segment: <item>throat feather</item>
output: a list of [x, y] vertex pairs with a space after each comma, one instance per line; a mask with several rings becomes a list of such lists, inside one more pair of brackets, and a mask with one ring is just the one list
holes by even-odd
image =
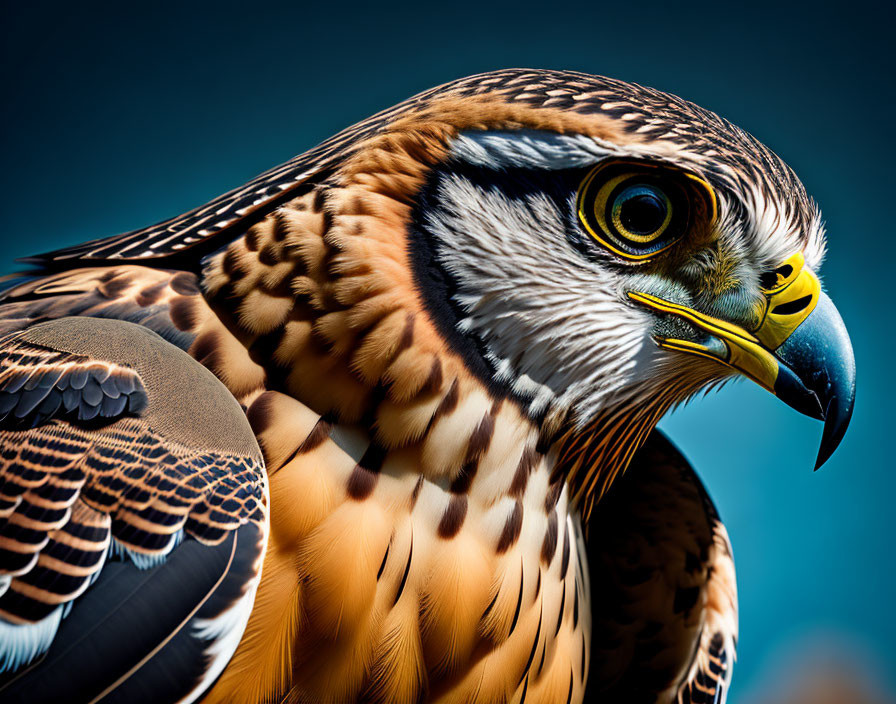
[[646, 440], [666, 411], [687, 394], [687, 383], [682, 380], [667, 385], [651, 395], [628, 398], [599, 413], [583, 428], [571, 428], [561, 435], [557, 442], [558, 460], [554, 468], [554, 476], [566, 478], [570, 493], [571, 503], [578, 506], [585, 523], [594, 507], [606, 493], [620, 474], [626, 470], [634, 454]]

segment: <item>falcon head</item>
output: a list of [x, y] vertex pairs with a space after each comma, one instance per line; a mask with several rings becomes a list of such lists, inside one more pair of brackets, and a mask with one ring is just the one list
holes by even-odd
[[[436, 99], [402, 127], [403, 135], [416, 134], [416, 145], [439, 144], [420, 160], [428, 162], [418, 185], [406, 195], [411, 207], [407, 238], [418, 289], [442, 333], [479, 374], [521, 401], [531, 416], [570, 428], [565, 446], [573, 486], [590, 493], [599, 480], [605, 488], [665, 411], [703, 389], [744, 374], [796, 409], [826, 422], [816, 467], [821, 465], [839, 444], [853, 411], [855, 362], [844, 324], [815, 275], [825, 251], [824, 227], [818, 209], [790, 168], [749, 134], [717, 116], [675, 96], [618, 81], [568, 72], [522, 72], [483, 76], [469, 94]], [[591, 456], [576, 458], [575, 438], [588, 435]], [[601, 476], [581, 476], [584, 468], [604, 467]]]
[[[322, 374], [293, 374], [304, 401], [347, 420], [359, 420], [370, 408], [337, 406], [333, 398], [369, 398], [376, 387], [406, 403], [416, 392], [451, 396], [451, 382], [464, 374], [483, 383], [494, 399], [512, 399], [542, 434], [541, 448], [557, 448], [558, 464], [576, 496], [599, 497], [667, 410], [702, 390], [743, 374], [801, 412], [825, 421], [817, 467], [831, 455], [845, 432], [854, 403], [855, 365], [845, 326], [816, 276], [826, 245], [819, 211], [791, 169], [752, 136], [712, 113], [667, 93], [607, 78], [571, 72], [515, 69], [472, 76], [435, 88], [368, 119], [210, 204], [158, 226], [48, 255], [40, 263], [128, 259], [174, 265], [207, 252], [204, 285], [207, 296], [244, 298], [236, 315], [248, 338], [267, 335], [281, 345], [278, 329], [291, 314], [291, 296], [308, 298], [307, 316], [334, 356], [351, 357], [352, 382]], [[422, 409], [407, 423], [381, 442], [394, 445], [425, 432], [429, 418]], [[406, 363], [410, 343], [426, 347], [423, 363]], [[359, 376], [367, 386], [361, 393], [343, 393]], [[258, 222], [250, 243], [234, 240]], [[387, 371], [400, 351], [400, 371]], [[322, 233], [301, 239], [308, 226]], [[313, 205], [297, 204], [314, 193]], [[394, 390], [402, 374], [411, 380]], [[418, 408], [436, 409], [430, 398]]]

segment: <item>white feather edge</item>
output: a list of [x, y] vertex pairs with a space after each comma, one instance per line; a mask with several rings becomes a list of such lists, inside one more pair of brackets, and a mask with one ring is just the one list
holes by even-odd
[[127, 547], [114, 538], [112, 539], [109, 550], [109, 556], [114, 558], [129, 559], [139, 570], [146, 570], [157, 566], [165, 562], [173, 549], [179, 545], [184, 539], [184, 531], [181, 529], [171, 535], [169, 542], [161, 551], [152, 553], [141, 553]]
[[[270, 529], [270, 514], [266, 509], [260, 548], [255, 565], [255, 577], [248, 583], [244, 595], [229, 608], [214, 618], [206, 619], [193, 618], [189, 626], [195, 638], [211, 642], [205, 650], [205, 655], [209, 664], [201, 680], [187, 696], [180, 700], [180, 704], [191, 704], [202, 697], [224, 670], [238, 647], [247, 626], [254, 604], [256, 593], [262, 577], [262, 571]], [[265, 506], [270, 507], [269, 487], [265, 471], [264, 492]]]
[[20, 667], [29, 663], [49, 648], [55, 636], [63, 616], [63, 606], [59, 606], [45, 618], [34, 623], [24, 624], [13, 624], [0, 619], [0, 673], [14, 671]]
[[[16, 624], [0, 619], [0, 672], [14, 671], [31, 662], [49, 649], [63, 619], [69, 615], [77, 599], [77, 596], [57, 608], [43, 619], [34, 623]], [[117, 557], [130, 560], [138, 569], [146, 570], [164, 562], [172, 549], [183, 540], [183, 530], [172, 535], [171, 541], [162, 552], [155, 554], [144, 554], [138, 553], [122, 545], [115, 539], [111, 540], [102, 564], [84, 588], [85, 590], [98, 579], [107, 559]], [[12, 577], [0, 577], [0, 595], [8, 589]]]

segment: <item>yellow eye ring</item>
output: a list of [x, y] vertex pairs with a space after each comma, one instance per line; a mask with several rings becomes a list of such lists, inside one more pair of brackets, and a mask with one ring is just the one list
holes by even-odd
[[680, 170], [637, 162], [614, 161], [594, 167], [581, 183], [577, 197], [577, 211], [580, 222], [590, 235], [613, 253], [628, 260], [641, 261], [654, 257], [673, 246], [685, 234], [691, 223], [695, 191], [702, 198], [711, 221], [716, 217], [716, 199], [712, 188], [704, 180]]

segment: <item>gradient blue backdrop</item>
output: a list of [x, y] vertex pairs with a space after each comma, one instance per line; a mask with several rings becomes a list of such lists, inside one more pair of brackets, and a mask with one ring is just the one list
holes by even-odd
[[896, 575], [891, 537], [896, 483], [890, 453], [894, 383], [892, 366], [894, 218], [892, 124], [894, 59], [888, 19], [855, 1], [834, 11], [788, 7], [781, 3], [550, 2], [468, 3], [444, 0], [427, 4], [317, 3], [311, 7], [280, 3], [190, 3], [143, 9], [113, 5], [36, 3], [32, 8], [4, 6], [2, 24], [2, 269], [11, 270], [15, 257], [143, 226], [191, 208], [310, 147], [331, 133], [420, 90], [465, 74], [507, 66], [567, 68], [609, 75], [677, 93], [721, 114], [754, 133], [791, 163], [824, 209], [831, 243], [822, 278], [849, 326], [857, 356], [860, 384], [854, 421], [839, 452], [819, 474], [811, 471], [821, 425], [798, 416], [755, 386], [737, 383], [676, 413], [662, 424], [699, 469], [730, 530], [737, 560], [741, 609], [741, 642], [732, 703], [767, 700], [761, 689], [774, 686], [774, 671], [815, 648], [848, 650], [884, 688], [896, 689]]

